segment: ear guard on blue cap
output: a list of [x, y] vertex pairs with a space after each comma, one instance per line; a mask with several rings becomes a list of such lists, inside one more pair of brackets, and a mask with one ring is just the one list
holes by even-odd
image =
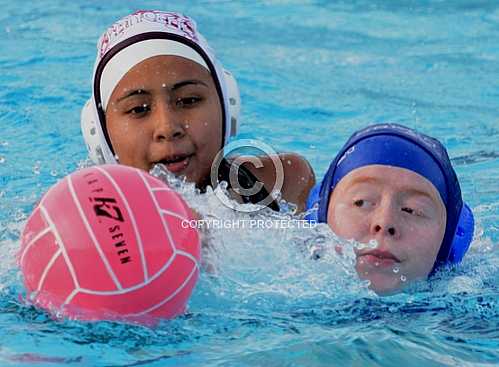
[[308, 197], [306, 205], [306, 214], [304, 219], [310, 222], [319, 222], [318, 214], [318, 210], [320, 198], [320, 191], [322, 182], [319, 182], [312, 188]]
[[466, 203], [463, 203], [459, 218], [454, 235], [452, 243], [447, 260], [445, 263], [450, 264], [456, 264], [462, 261], [465, 254], [468, 250], [472, 241], [474, 232], [474, 217], [472, 211]]

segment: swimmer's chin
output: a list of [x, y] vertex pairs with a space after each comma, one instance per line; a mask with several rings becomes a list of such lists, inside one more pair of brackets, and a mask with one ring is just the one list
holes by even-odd
[[403, 287], [392, 288], [378, 287], [371, 284], [370, 286], [369, 284], [369, 289], [375, 292], [377, 296], [384, 297], [391, 296], [403, 292]]
[[359, 278], [363, 280], [368, 280], [370, 283], [368, 288], [374, 292], [379, 296], [390, 296], [399, 293], [403, 292], [405, 285], [400, 279], [400, 275], [393, 274], [379, 273], [371, 268], [367, 272], [366, 269], [360, 269], [357, 264], [356, 268]]
[[193, 155], [189, 160], [188, 164], [184, 167], [176, 172], [169, 170], [167, 166], [160, 162], [155, 162], [150, 165], [149, 172], [150, 172], [156, 167], [163, 172], [167, 172], [172, 175], [188, 182], [193, 183], [199, 188], [203, 189], [210, 184], [210, 180], [209, 171], [204, 177], [202, 171], [198, 168], [198, 164]]

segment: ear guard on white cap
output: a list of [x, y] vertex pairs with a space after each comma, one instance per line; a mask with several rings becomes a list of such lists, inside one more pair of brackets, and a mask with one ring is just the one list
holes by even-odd
[[107, 143], [102, 128], [95, 106], [93, 99], [89, 99], [82, 108], [81, 117], [81, 127], [84, 139], [86, 143], [90, 158], [95, 164], [114, 163], [118, 163], [112, 153], [110, 148]]
[[226, 90], [228, 101], [228, 112], [230, 119], [230, 126], [225, 127], [230, 129], [230, 136], [234, 136], [237, 135], [239, 128], [239, 118], [241, 102], [240, 98], [240, 94], [237, 82], [232, 74], [224, 68], [223, 73], [225, 81]]

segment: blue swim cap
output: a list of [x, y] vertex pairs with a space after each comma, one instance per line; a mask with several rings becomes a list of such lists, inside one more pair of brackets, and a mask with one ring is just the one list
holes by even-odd
[[460, 185], [445, 148], [439, 141], [435, 139], [398, 124], [375, 124], [367, 127], [353, 134], [337, 155], [331, 164], [323, 180], [311, 190], [307, 203], [307, 208], [311, 209], [307, 215], [307, 219], [326, 223], [330, 196], [337, 183], [349, 173], [355, 169], [369, 165], [385, 165], [408, 169], [428, 179], [435, 187], [439, 193], [446, 208], [447, 218], [445, 234], [431, 274], [440, 266], [460, 262], [468, 249], [473, 236], [474, 220], [471, 210], [462, 200]]

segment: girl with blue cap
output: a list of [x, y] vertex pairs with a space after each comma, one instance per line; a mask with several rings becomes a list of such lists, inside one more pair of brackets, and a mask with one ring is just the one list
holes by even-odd
[[397, 124], [376, 124], [363, 129], [353, 134], [332, 162], [323, 180], [312, 190], [307, 205], [309, 210], [308, 219], [328, 224], [338, 236], [364, 243], [376, 240], [376, 246], [360, 246], [356, 250], [356, 269], [360, 278], [370, 280], [370, 288], [380, 295], [395, 293], [412, 281], [426, 278], [443, 266], [460, 263], [469, 247], [473, 236], [474, 222], [471, 210], [462, 200], [460, 185], [445, 148], [438, 140]]

